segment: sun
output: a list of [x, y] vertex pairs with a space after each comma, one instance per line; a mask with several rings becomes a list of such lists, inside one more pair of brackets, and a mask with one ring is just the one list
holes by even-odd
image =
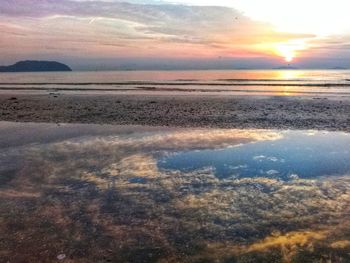
[[288, 51], [283, 54], [283, 55], [286, 62], [292, 62], [295, 56], [295, 53], [292, 51]]
[[291, 41], [290, 41], [282, 43], [277, 43], [274, 48], [275, 52], [279, 56], [283, 57], [284, 58], [286, 62], [290, 63], [291, 62], [295, 59], [298, 54], [298, 51], [301, 51], [306, 49], [307, 48], [304, 40], [293, 40]]
[[275, 48], [278, 55], [284, 58], [286, 62], [292, 62], [296, 55], [296, 51], [294, 47], [293, 46], [289, 44], [281, 43], [282, 44], [277, 44]]

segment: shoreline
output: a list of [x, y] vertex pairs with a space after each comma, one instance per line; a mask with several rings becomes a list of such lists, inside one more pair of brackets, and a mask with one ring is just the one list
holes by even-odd
[[14, 92], [1, 95], [0, 100], [0, 121], [23, 122], [72, 123], [159, 126], [177, 127], [230, 128], [277, 129], [307, 129], [341, 131], [350, 131], [350, 100], [346, 97], [339, 96], [330, 98], [324, 97], [298, 96], [257, 96], [213, 95], [209, 96], [199, 95], [145, 95], [109, 94], [62, 94], [58, 93], [42, 94], [24, 94]]

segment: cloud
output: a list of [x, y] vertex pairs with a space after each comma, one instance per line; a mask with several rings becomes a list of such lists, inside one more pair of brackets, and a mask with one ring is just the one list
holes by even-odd
[[51, 0], [5, 0], [0, 7], [0, 21], [7, 26], [21, 27], [18, 29], [13, 28], [9, 33], [4, 34], [2, 47], [9, 56], [17, 54], [53, 54], [53, 49], [61, 55], [68, 55], [95, 57], [150, 57], [163, 57], [184, 58], [229, 56], [230, 57], [258, 57], [271, 55], [271, 51], [264, 50], [269, 43], [280, 42], [292, 39], [311, 38], [315, 36], [308, 34], [277, 33], [270, 25], [252, 20], [231, 7], [199, 6], [172, 4], [161, 2], [151, 4], [146, 1], [142, 3], [134, 3], [118, 1], [81, 1], [63, 0], [59, 2]]
[[[84, 1], [64, 0], [60, 1], [48, 0], [3, 0], [0, 7], [0, 22], [3, 36], [0, 43], [2, 51], [1, 57], [3, 61], [14, 61], [20, 59], [34, 58], [45, 59], [63, 58], [69, 63], [77, 64], [80, 69], [86, 60], [91, 63], [98, 61], [98, 65], [108, 64], [110, 59], [117, 61], [128, 59], [135, 61], [135, 65], [142, 64], [142, 59], [164, 60], [160, 65], [171, 65], [170, 59], [208, 59], [215, 62], [197, 62], [202, 65], [207, 64], [208, 68], [220, 65], [218, 58], [234, 58], [233, 62], [225, 66], [237, 63], [246, 65], [242, 58], [247, 60], [252, 67], [264, 65], [268, 67], [277, 63], [276, 58], [294, 55], [301, 57], [295, 66], [312, 67], [322, 64], [326, 67], [339, 63], [341, 67], [348, 63], [346, 59], [350, 56], [346, 32], [337, 33], [331, 24], [338, 19], [324, 19], [324, 12], [330, 4], [322, 5], [322, 11], [317, 18], [329, 22], [317, 23], [305, 16], [305, 10], [315, 6], [311, 4], [301, 8], [297, 5], [292, 5], [291, 10], [298, 8], [303, 10], [303, 22], [298, 22], [300, 30], [279, 30], [274, 19], [257, 19], [256, 12], [266, 15], [270, 13], [277, 19], [286, 17], [291, 24], [295, 24], [295, 15], [287, 9], [282, 11], [287, 15], [275, 15], [281, 13], [272, 8], [272, 0], [267, 3], [253, 1], [230, 1], [220, 2], [186, 1], [182, 3], [170, 1]], [[331, 36], [304, 29], [316, 26], [321, 29], [333, 29]], [[276, 2], [276, 8], [281, 9], [285, 5]], [[127, 68], [127, 63], [122, 62], [122, 68]], [[338, 43], [329, 43], [335, 38]], [[185, 67], [180, 63], [178, 67]], [[291, 13], [293, 20], [289, 19]]]

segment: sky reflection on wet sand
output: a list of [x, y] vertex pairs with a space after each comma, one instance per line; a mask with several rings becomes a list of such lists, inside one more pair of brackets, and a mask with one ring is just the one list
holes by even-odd
[[[5, 145], [6, 136], [0, 136], [0, 258], [10, 262], [53, 261], [64, 254], [66, 262], [206, 262], [310, 262], [322, 260], [350, 260], [349, 204], [350, 198], [350, 153], [350, 134], [298, 131], [194, 129], [162, 129], [139, 127], [72, 125], [19, 124], [1, 123], [0, 132], [14, 138], [9, 145]], [[37, 132], [48, 133], [35, 139], [31, 136]], [[317, 169], [317, 164], [324, 165], [321, 170]], [[330, 168], [323, 175], [324, 167]]]

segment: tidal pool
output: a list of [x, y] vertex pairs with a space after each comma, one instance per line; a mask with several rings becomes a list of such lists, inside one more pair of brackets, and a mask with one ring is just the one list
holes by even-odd
[[211, 262], [350, 262], [350, 134], [338, 132], [217, 129], [179, 129], [121, 126], [26, 124], [0, 122], [0, 260], [7, 262]]
[[266, 177], [286, 180], [298, 177], [305, 178], [310, 178], [322, 176], [339, 175], [344, 175], [350, 171], [350, 139], [349, 134], [341, 133], [317, 132], [293, 131], [278, 132], [283, 137], [277, 140], [262, 140], [257, 142], [244, 144], [233, 147], [214, 149], [180, 151], [168, 156], [161, 158], [158, 163], [159, 167], [165, 169], [179, 170], [185, 172], [194, 171], [206, 167], [210, 167], [214, 169], [214, 175], [221, 179], [236, 177], [236, 178], [253, 177]]

